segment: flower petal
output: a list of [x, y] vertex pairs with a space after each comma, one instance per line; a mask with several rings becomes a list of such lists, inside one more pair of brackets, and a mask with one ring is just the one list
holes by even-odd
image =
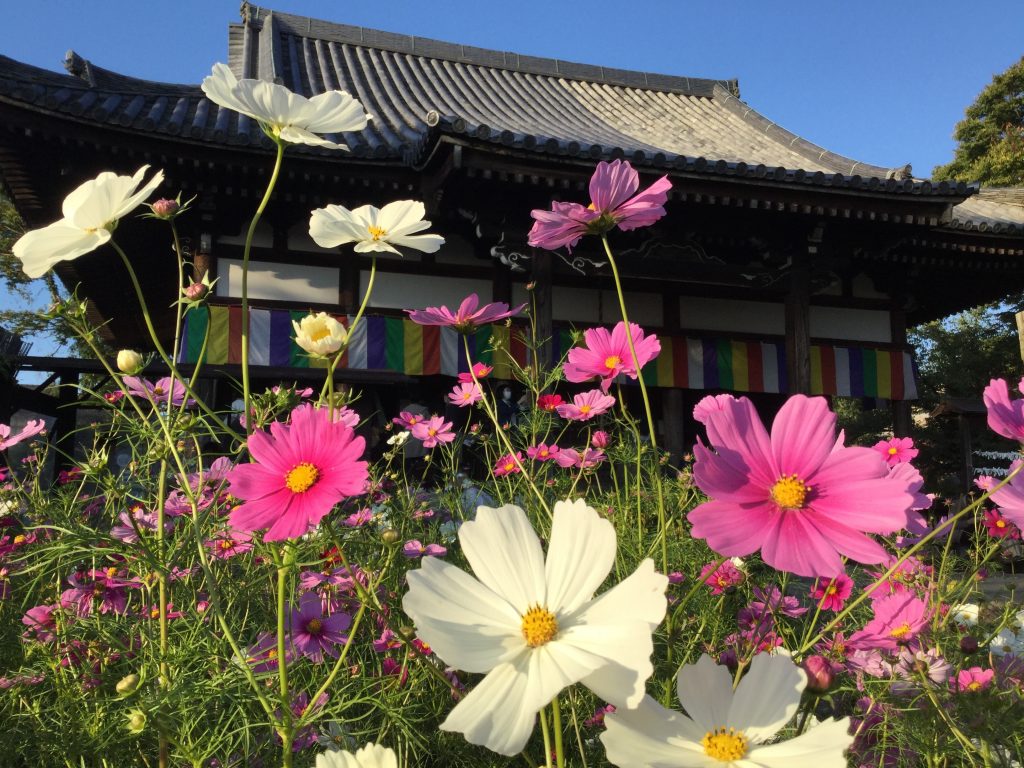
[[486, 586], [509, 602], [522, 617], [532, 606], [546, 604], [544, 558], [539, 540], [522, 509], [512, 504], [497, 508], [479, 506], [475, 519], [463, 524], [459, 531], [459, 538], [465, 555], [477, 578]]
[[732, 676], [726, 667], [717, 664], [705, 653], [695, 664], [681, 666], [677, 678], [677, 694], [681, 705], [702, 735], [717, 728], [731, 726], [727, 719], [730, 711], [733, 699]]
[[791, 660], [790, 656], [780, 655], [759, 654], [752, 659], [750, 669], [740, 682], [733, 697], [726, 720], [722, 725], [744, 731], [750, 741], [763, 742], [775, 735], [796, 713], [802, 693], [808, 683], [806, 673]]
[[850, 725], [849, 717], [838, 720], [829, 720], [813, 726], [803, 734], [795, 738], [766, 746], [754, 746], [746, 757], [753, 764], [767, 768], [846, 768], [848, 763], [843, 753], [852, 745], [854, 738], [848, 733]]
[[807, 480], [824, 462], [830, 455], [835, 444], [836, 415], [830, 411], [826, 400], [821, 397], [809, 398], [803, 395], [792, 395], [779, 411], [773, 423], [771, 433], [771, 444], [777, 468], [782, 475], [794, 474], [802, 480]]
[[610, 522], [602, 518], [580, 498], [573, 502], [561, 500], [554, 505], [553, 521], [545, 570], [547, 607], [553, 612], [572, 612], [589, 600], [610, 572], [615, 559], [616, 541], [614, 528]]
[[99, 229], [93, 232], [87, 232], [65, 220], [61, 220], [41, 229], [31, 231], [22, 236], [13, 246], [12, 251], [21, 262], [23, 270], [29, 278], [39, 278], [60, 261], [72, 260], [94, 250], [111, 239], [110, 232], [105, 229]]
[[606, 730], [600, 737], [610, 763], [623, 768], [635, 768], [653, 766], [660, 768], [685, 768], [721, 765], [721, 762], [707, 757], [699, 743], [705, 732], [698, 729], [690, 719], [679, 713], [666, 709], [649, 696], [645, 696], [637, 708], [630, 710], [619, 710], [605, 715]]

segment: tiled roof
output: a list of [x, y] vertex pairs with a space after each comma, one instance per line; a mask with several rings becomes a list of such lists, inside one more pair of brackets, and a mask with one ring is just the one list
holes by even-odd
[[1015, 235], [1024, 234], [1024, 188], [982, 188], [976, 195], [953, 207], [950, 227], [963, 230]]

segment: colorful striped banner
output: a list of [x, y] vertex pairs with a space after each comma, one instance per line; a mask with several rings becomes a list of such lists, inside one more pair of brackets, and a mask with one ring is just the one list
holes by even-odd
[[[482, 327], [465, 339], [451, 328], [418, 325], [402, 317], [364, 316], [354, 331], [338, 368], [391, 371], [414, 376], [438, 374], [452, 376], [468, 371], [466, 348], [468, 342], [469, 359], [494, 366], [493, 378], [507, 379], [512, 377], [512, 361], [523, 367], [528, 363], [526, 347], [516, 328], [501, 324]], [[781, 342], [662, 336], [661, 354], [642, 369], [644, 380], [649, 386], [765, 393], [787, 392], [785, 345]], [[918, 398], [912, 355], [909, 351], [814, 344], [810, 348], [811, 394], [906, 400]], [[241, 315], [239, 307], [209, 306], [209, 313], [196, 309], [187, 313], [180, 361], [194, 364], [206, 337], [206, 362], [213, 364], [239, 364], [241, 356]], [[252, 308], [250, 318], [250, 364], [279, 367], [325, 367], [326, 361], [312, 359], [294, 343], [292, 320], [300, 320], [307, 313]], [[562, 359], [572, 346], [572, 332], [567, 329], [557, 329], [550, 341], [554, 358]], [[336, 316], [348, 328], [353, 317]]]

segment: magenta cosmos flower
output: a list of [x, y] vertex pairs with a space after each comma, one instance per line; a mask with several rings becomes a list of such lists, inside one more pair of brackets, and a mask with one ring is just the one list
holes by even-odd
[[886, 461], [889, 467], [893, 467], [899, 464], [910, 461], [918, 455], [919, 451], [914, 446], [912, 438], [906, 437], [903, 438], [895, 437], [891, 439], [880, 441], [873, 446], [874, 450], [878, 451]]
[[816, 579], [810, 591], [810, 596], [822, 610], [833, 611], [837, 612], [843, 609], [846, 600], [850, 597], [854, 585], [852, 579], [844, 574], [840, 574], [830, 579]]
[[664, 207], [671, 184], [666, 175], [639, 194], [639, 174], [627, 161], [600, 162], [591, 179], [589, 189], [592, 203], [586, 207], [576, 203], [553, 202], [551, 211], [535, 210], [530, 213], [535, 221], [527, 239], [530, 246], [554, 250], [564, 246], [571, 250], [583, 236], [588, 234], [601, 235], [615, 227], [624, 231], [649, 226], [665, 215]]
[[340, 612], [325, 616], [321, 598], [312, 592], [306, 592], [300, 599], [299, 607], [292, 610], [290, 622], [291, 646], [296, 653], [311, 659], [316, 664], [322, 663], [325, 654], [337, 658], [338, 654], [337, 645], [344, 644], [347, 640], [345, 633], [352, 622], [348, 614]]
[[446, 421], [441, 416], [434, 416], [411, 427], [411, 435], [422, 442], [424, 448], [434, 448], [438, 443], [455, 441], [455, 434], [452, 430], [452, 422]]
[[895, 651], [914, 640], [927, 628], [931, 615], [925, 601], [909, 592], [885, 596], [873, 602], [874, 617], [861, 630], [853, 633], [846, 644], [852, 648]]
[[[993, 379], [983, 393], [983, 400], [988, 412], [988, 426], [996, 433], [1013, 440], [1024, 443], [1024, 400], [1011, 400], [1007, 381], [1003, 379]], [[1018, 384], [1018, 389], [1024, 394], [1024, 378]]]
[[42, 420], [29, 420], [21, 431], [12, 435], [10, 426], [4, 424], [0, 424], [0, 450], [4, 450], [42, 432], [45, 428], [45, 422]]
[[959, 671], [954, 679], [950, 681], [951, 687], [954, 692], [961, 693], [975, 693], [990, 687], [994, 677], [994, 670], [990, 669], [984, 669], [976, 666], [963, 670]]
[[464, 407], [472, 405], [482, 400], [483, 394], [478, 384], [473, 382], [457, 384], [448, 395], [448, 400], [453, 404], [460, 407]]
[[510, 309], [508, 304], [497, 302], [479, 307], [479, 297], [474, 292], [464, 299], [457, 310], [453, 312], [447, 307], [429, 307], [423, 310], [405, 310], [412, 321], [420, 325], [453, 327], [459, 333], [469, 333], [475, 330], [478, 326], [503, 320], [518, 314], [526, 307], [525, 303], [514, 309]]
[[714, 452], [699, 441], [695, 446], [694, 480], [710, 499], [689, 513], [693, 537], [706, 539], [713, 551], [726, 556], [745, 556], [760, 549], [763, 560], [772, 567], [807, 577], [834, 577], [843, 572], [842, 556], [866, 564], [886, 561], [886, 551], [864, 533], [889, 534], [905, 526], [912, 501], [906, 482], [890, 477], [885, 460], [871, 448], [844, 447], [835, 432], [836, 418], [823, 399], [795, 395], [780, 409], [769, 436], [749, 399], [724, 396], [705, 398], [694, 412], [703, 420]]
[[[625, 328], [625, 322], [619, 321], [610, 333], [606, 328], [587, 329], [584, 333], [585, 347], [575, 347], [568, 352], [568, 360], [563, 366], [567, 381], [578, 383], [597, 377], [601, 379], [600, 388], [606, 393], [615, 376], [622, 374], [636, 380], [639, 368], [634, 364]], [[639, 325], [631, 323], [630, 330], [640, 369], [661, 352], [661, 346], [656, 336], [646, 336]]]
[[614, 397], [595, 389], [575, 395], [572, 403], [561, 404], [556, 407], [557, 414], [565, 419], [575, 421], [585, 421], [604, 413], [614, 406], [616, 401]]
[[[148, 400], [155, 405], [170, 401], [172, 406], [179, 406], [186, 400], [186, 388], [179, 378], [172, 381], [171, 377], [164, 377], [154, 383], [136, 376], [124, 376], [124, 382], [130, 394], [140, 398]], [[190, 398], [187, 404], [190, 408], [195, 403]]]
[[270, 434], [258, 430], [248, 437], [248, 450], [255, 463], [237, 465], [228, 477], [231, 495], [243, 501], [228, 517], [231, 528], [247, 532], [268, 528], [263, 540], [276, 541], [302, 536], [315, 527], [341, 498], [362, 494], [368, 476], [367, 463], [359, 460], [365, 446], [364, 438], [355, 436], [349, 425], [331, 419], [327, 409], [316, 409], [306, 403], [292, 411], [290, 426], [276, 421], [270, 427]]

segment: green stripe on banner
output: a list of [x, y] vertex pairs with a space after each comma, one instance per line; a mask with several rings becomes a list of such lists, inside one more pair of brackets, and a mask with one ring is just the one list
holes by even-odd
[[188, 312], [185, 345], [185, 362], [196, 363], [204, 342], [209, 324], [209, 310], [207, 306], [193, 308]]
[[223, 364], [228, 362], [229, 334], [229, 307], [217, 306], [210, 306], [210, 337], [208, 343], [207, 363], [214, 364]]
[[643, 382], [648, 386], [658, 386], [658, 372], [657, 359], [650, 361], [642, 367], [641, 374], [643, 378]]
[[863, 372], [864, 396], [869, 397], [878, 397], [877, 360], [876, 355], [879, 353], [875, 350], [864, 349], [863, 354]]
[[385, 324], [385, 362], [388, 369], [398, 372], [405, 372], [404, 366], [405, 352], [404, 329], [402, 318], [387, 318]]
[[476, 358], [473, 362], [482, 362], [488, 365], [493, 365], [493, 351], [491, 347], [492, 326], [488, 324], [477, 329], [475, 336], [475, 350]]
[[732, 366], [732, 345], [730, 340], [719, 339], [715, 342], [717, 353], [717, 365], [719, 377], [719, 387], [723, 389], [734, 389], [734, 380]]
[[[293, 337], [291, 344], [291, 350], [290, 365], [294, 367], [299, 367], [306, 368], [310, 367], [310, 361], [307, 353], [296, 344]], [[292, 311], [290, 314], [293, 321], [297, 323], [307, 316], [308, 312], [296, 311]]]

